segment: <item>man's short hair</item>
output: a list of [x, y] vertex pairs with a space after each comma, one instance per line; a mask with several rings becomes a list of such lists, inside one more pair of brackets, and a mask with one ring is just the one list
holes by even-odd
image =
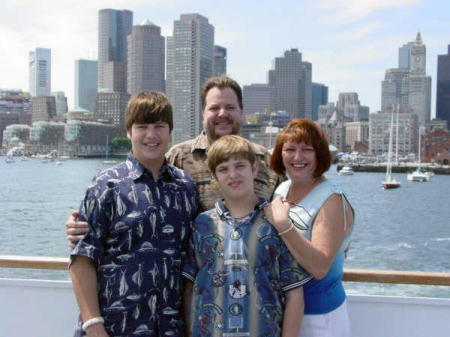
[[231, 158], [242, 159], [247, 160], [253, 165], [256, 160], [256, 154], [254, 149], [250, 142], [244, 138], [240, 136], [234, 135], [225, 135], [216, 140], [210, 147], [208, 151], [207, 158], [207, 162], [209, 170], [214, 174], [217, 166]]
[[222, 75], [223, 76], [213, 77], [208, 79], [205, 83], [202, 88], [201, 96], [202, 110], [204, 110], [206, 105], [206, 96], [210, 89], [216, 87], [220, 89], [231, 88], [235, 93], [237, 97], [239, 106], [243, 110], [243, 101], [242, 90], [238, 83], [232, 79], [226, 76]]
[[152, 92], [142, 92], [132, 96], [125, 110], [125, 120], [126, 128], [128, 132], [131, 130], [133, 124], [143, 124], [160, 122], [160, 121], [168, 123], [171, 132], [173, 128], [173, 108], [167, 96], [161, 92], [156, 91]]

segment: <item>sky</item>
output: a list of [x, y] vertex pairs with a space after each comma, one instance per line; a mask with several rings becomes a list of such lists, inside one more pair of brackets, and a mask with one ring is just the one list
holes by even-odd
[[126, 9], [133, 11], [135, 26], [147, 19], [161, 27], [163, 36], [172, 36], [173, 21], [179, 19], [181, 13], [198, 13], [206, 17], [215, 28], [215, 44], [227, 47], [227, 73], [243, 86], [254, 83], [267, 83], [267, 73], [276, 57], [281, 57], [287, 49], [296, 48], [302, 53], [304, 61], [312, 62], [312, 80], [329, 86], [329, 102], [335, 102], [340, 92], [358, 92], [361, 104], [371, 107], [370, 112], [379, 111], [381, 103], [381, 84], [386, 69], [398, 67], [398, 48], [408, 42], [414, 40], [419, 30], [427, 50], [427, 75], [432, 76], [432, 93], [431, 110], [434, 117], [435, 103], [437, 55], [446, 54], [450, 39], [450, 2], [446, 0], [274, 0], [226, 0], [117, 0], [113, 1], [93, 0], [82, 2], [71, 0], [2, 0], [0, 4], [0, 89], [28, 89], [28, 52], [38, 47], [52, 49], [52, 91], [64, 91], [68, 99], [69, 109], [73, 108], [74, 86], [74, 61], [82, 58], [93, 59], [97, 58], [97, 38], [98, 10], [103, 8]]

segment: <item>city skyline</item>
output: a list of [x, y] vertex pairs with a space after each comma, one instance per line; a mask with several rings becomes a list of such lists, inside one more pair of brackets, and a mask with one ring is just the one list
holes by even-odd
[[[336, 101], [340, 92], [357, 92], [362, 102], [370, 107], [371, 112], [379, 111], [381, 103], [381, 83], [386, 68], [397, 67], [398, 48], [413, 40], [419, 30], [427, 49], [427, 74], [432, 77], [431, 116], [435, 116], [436, 71], [437, 55], [444, 55], [450, 42], [448, 11], [450, 5], [440, 0], [430, 4], [422, 0], [376, 1], [371, 0], [321, 1], [312, 3], [307, 1], [247, 2], [230, 1], [225, 4], [214, 4], [204, 1], [178, 1], [149, 3], [145, 1], [114, 1], [114, 9], [127, 9], [134, 13], [134, 26], [147, 19], [161, 27], [163, 37], [172, 35], [173, 20], [186, 13], [197, 13], [206, 17], [215, 28], [215, 44], [227, 48], [227, 73], [243, 86], [255, 83], [267, 83], [266, 75], [274, 59], [291, 48], [298, 48], [304, 59], [312, 63], [312, 81], [322, 83], [329, 87], [329, 101]], [[18, 3], [7, 0], [0, 5], [0, 40], [3, 46], [8, 46], [0, 56], [0, 88], [28, 89], [27, 57], [28, 51], [39, 47], [52, 49], [52, 91], [64, 91], [69, 101], [69, 107], [73, 108], [74, 61], [83, 58], [95, 59], [97, 55], [98, 10], [111, 6], [111, 2], [100, 0], [93, 1], [83, 6], [77, 6], [75, 2], [70, 0], [66, 2], [49, 1], [37, 4], [27, 0]], [[13, 15], [19, 11], [27, 25], [19, 24]], [[36, 12], [44, 14], [35, 17]]]

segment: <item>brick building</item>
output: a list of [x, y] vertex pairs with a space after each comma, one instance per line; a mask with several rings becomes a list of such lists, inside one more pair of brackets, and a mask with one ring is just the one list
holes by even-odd
[[423, 140], [425, 157], [424, 160], [426, 162], [434, 161], [441, 164], [448, 165], [450, 164], [450, 132], [445, 130], [437, 129], [433, 131], [426, 134]]

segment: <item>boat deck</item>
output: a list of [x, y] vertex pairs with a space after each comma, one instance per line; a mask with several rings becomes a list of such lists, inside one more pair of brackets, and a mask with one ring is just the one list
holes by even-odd
[[[0, 279], [0, 337], [67, 337], [72, 336], [78, 312], [70, 281]], [[450, 327], [450, 299], [349, 295], [347, 300], [352, 332], [352, 337], [426, 337], [433, 336], [440, 337], [449, 335]], [[366, 270], [346, 270], [344, 281], [349, 282], [355, 281], [360, 282], [395, 283], [450, 286], [450, 273], [434, 273]], [[0, 267], [13, 268], [67, 269], [67, 259], [57, 258], [23, 257], [0, 256]]]

